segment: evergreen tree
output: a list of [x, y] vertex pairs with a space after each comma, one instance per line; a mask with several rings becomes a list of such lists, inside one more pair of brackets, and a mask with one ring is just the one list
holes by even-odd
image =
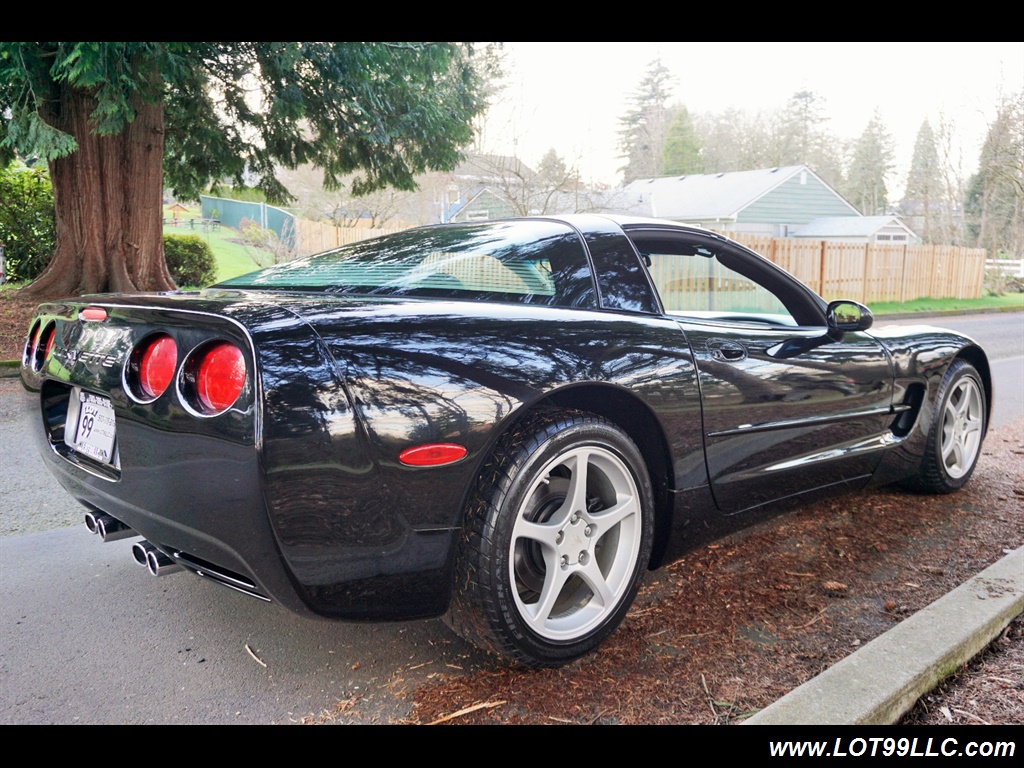
[[472, 119], [483, 110], [485, 78], [470, 44], [435, 42], [0, 42], [0, 164], [17, 152], [46, 158], [54, 184], [58, 243], [48, 269], [25, 291], [38, 297], [108, 291], [159, 290], [174, 286], [163, 257], [162, 194], [166, 180], [179, 196], [195, 198], [211, 181], [252, 175], [271, 201], [288, 199], [288, 192], [275, 178], [275, 167], [314, 163], [323, 169], [327, 186], [337, 185], [343, 175], [358, 171], [352, 190], [359, 193], [391, 186], [404, 190], [414, 187], [413, 175], [431, 169], [451, 169], [459, 159], [459, 150], [472, 138]]
[[662, 174], [662, 153], [669, 118], [667, 104], [670, 94], [670, 88], [675, 79], [660, 60], [654, 60], [649, 66], [637, 89], [629, 98], [630, 108], [624, 117], [620, 118], [619, 147], [626, 164], [622, 169], [626, 183], [642, 178], [652, 178]]
[[846, 183], [846, 198], [865, 215], [885, 215], [888, 206], [886, 177], [890, 174], [894, 166], [894, 153], [893, 142], [877, 110], [861, 135], [855, 142]]
[[910, 170], [908, 174], [905, 193], [901, 208], [910, 220], [910, 224], [926, 243], [942, 243], [946, 241], [942, 231], [941, 220], [941, 209], [943, 205], [943, 182], [935, 136], [929, 121], [925, 120], [918, 131]]
[[783, 156], [780, 160], [780, 165], [813, 164], [813, 157], [819, 148], [821, 133], [820, 127], [826, 120], [824, 113], [824, 100], [812, 91], [805, 90], [794, 93], [782, 115], [782, 138]]
[[537, 176], [539, 180], [549, 185], [553, 185], [557, 188], [566, 184], [570, 177], [570, 173], [563, 158], [560, 157], [553, 147], [546, 152], [537, 167]]
[[1004, 253], [1016, 258], [1024, 258], [1024, 91], [1002, 101], [998, 108], [996, 117], [990, 126], [980, 154], [978, 171], [969, 183], [967, 201], [968, 229], [976, 246], [988, 249], [993, 256]]
[[662, 156], [662, 174], [667, 176], [703, 173], [701, 153], [701, 146], [697, 136], [693, 120], [685, 106], [679, 105], [672, 110], [672, 116], [667, 129]]
[[841, 143], [826, 129], [825, 99], [812, 91], [803, 90], [793, 94], [781, 116], [780, 138], [783, 151], [777, 165], [806, 165], [815, 171], [819, 177], [836, 189], [842, 188], [844, 182], [843, 169], [843, 153]]

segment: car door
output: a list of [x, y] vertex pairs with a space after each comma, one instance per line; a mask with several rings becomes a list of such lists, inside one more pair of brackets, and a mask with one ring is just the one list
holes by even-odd
[[823, 303], [795, 279], [749, 251], [712, 235], [652, 231], [630, 233], [647, 264], [668, 316], [674, 317], [687, 337], [698, 372], [703, 418], [703, 436], [708, 473], [716, 502], [722, 512], [732, 514], [810, 490], [836, 484], [858, 484], [866, 480], [878, 462], [892, 419], [892, 371], [886, 350], [867, 333], [829, 333]]

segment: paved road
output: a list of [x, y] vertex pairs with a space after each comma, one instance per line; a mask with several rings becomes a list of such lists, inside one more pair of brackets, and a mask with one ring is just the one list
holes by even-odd
[[[306, 620], [183, 574], [161, 579], [153, 579], [130, 559], [130, 541], [103, 545], [81, 526], [81, 508], [54, 483], [33, 451], [24, 451], [28, 421], [7, 397], [0, 397], [0, 529], [7, 534], [28, 531], [19, 510], [32, 509], [32, 518], [58, 530], [0, 538], [0, 723], [286, 723], [317, 715], [348, 699], [361, 697], [348, 719], [383, 722], [404, 716], [409, 703], [398, 695], [430, 674], [478, 665], [479, 655], [449, 633], [438, 621], [391, 625], [352, 625]], [[970, 334], [992, 352], [997, 383], [996, 421], [1017, 419], [1024, 411], [1024, 314], [942, 319], [941, 324]], [[247, 644], [266, 667], [249, 655]]]
[[[358, 707], [363, 723], [402, 717], [409, 705], [394, 693], [434, 672], [450, 671], [445, 665], [472, 666], [460, 656], [470, 650], [437, 621], [392, 625], [354, 625], [306, 620], [184, 574], [155, 580], [130, 560], [130, 541], [104, 545], [78, 527], [0, 540], [3, 579], [0, 591], [0, 724], [58, 723], [234, 723], [257, 724], [299, 722], [354, 696], [364, 696]], [[246, 650], [247, 645], [266, 667], [261, 666]]]

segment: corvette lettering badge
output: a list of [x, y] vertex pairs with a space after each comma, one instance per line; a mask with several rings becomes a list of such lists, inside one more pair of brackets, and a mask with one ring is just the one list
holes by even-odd
[[65, 367], [69, 369], [74, 367], [77, 363], [81, 363], [87, 366], [93, 366], [97, 365], [106, 368], [114, 368], [118, 363], [118, 358], [112, 355], [104, 355], [99, 353], [82, 351], [71, 349], [67, 349], [55, 354], [62, 360]]

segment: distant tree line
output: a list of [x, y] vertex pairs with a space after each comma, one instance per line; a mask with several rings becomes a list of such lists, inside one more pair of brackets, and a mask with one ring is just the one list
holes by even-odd
[[629, 108], [620, 119], [619, 143], [624, 181], [662, 176], [726, 172], [806, 164], [865, 215], [900, 213], [927, 243], [976, 246], [1018, 258], [1024, 257], [1024, 92], [1005, 97], [998, 103], [974, 174], [966, 177], [954, 143], [955, 125], [943, 116], [935, 127], [926, 119], [919, 130], [902, 200], [893, 200], [890, 188], [894, 166], [894, 141], [877, 110], [869, 119], [861, 135], [852, 141], [843, 141], [828, 129], [824, 99], [812, 91], [797, 91], [782, 109], [749, 114], [733, 107], [717, 114], [691, 114], [684, 105], [670, 102], [675, 79], [661, 61], [653, 61], [628, 99]]

